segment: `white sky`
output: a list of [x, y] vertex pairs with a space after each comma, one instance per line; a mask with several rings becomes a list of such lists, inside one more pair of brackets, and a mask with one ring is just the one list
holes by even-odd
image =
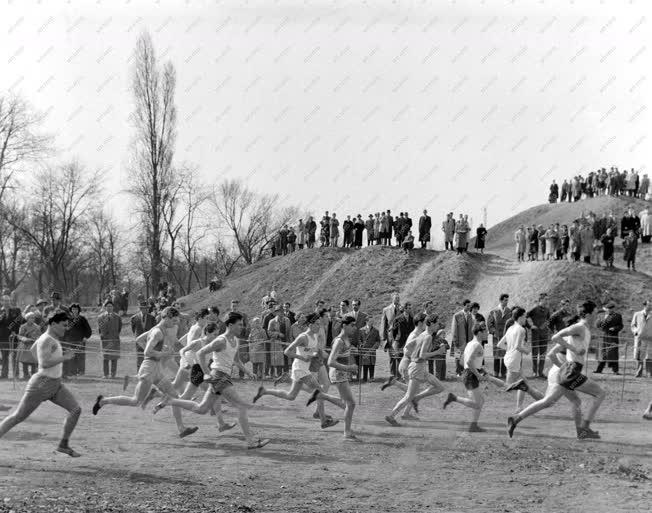
[[127, 198], [119, 193], [129, 180], [125, 167], [130, 136], [129, 58], [140, 30], [150, 30], [159, 55], [174, 62], [178, 76], [176, 101], [179, 115], [176, 163], [196, 163], [207, 182], [240, 176], [260, 191], [274, 192], [321, 215], [325, 209], [340, 216], [390, 209], [394, 212], [408, 210], [415, 221], [426, 206], [437, 223], [446, 211], [468, 212], [477, 227], [482, 207], [487, 205], [489, 226], [532, 205], [546, 201], [549, 181], [604, 166], [644, 168], [650, 156], [649, 120], [651, 21], [644, 1], [412, 1], [313, 1], [269, 0], [197, 2], [95, 1], [10, 2], [0, 6], [0, 47], [7, 53], [0, 75], [0, 89], [15, 89], [48, 114], [46, 128], [54, 134], [64, 156], [76, 156], [89, 167], [105, 169], [105, 186], [114, 212], [126, 221], [130, 215]]

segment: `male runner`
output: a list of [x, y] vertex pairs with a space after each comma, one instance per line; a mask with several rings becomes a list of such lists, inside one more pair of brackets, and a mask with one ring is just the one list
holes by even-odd
[[308, 401], [307, 406], [318, 400], [325, 400], [345, 410], [344, 435], [344, 441], [351, 442], [357, 442], [361, 440], [356, 437], [352, 430], [352, 419], [355, 406], [355, 401], [349, 384], [351, 374], [358, 371], [358, 366], [354, 364], [351, 352], [351, 338], [355, 331], [355, 317], [347, 315], [342, 318], [340, 334], [335, 339], [328, 360], [330, 382], [336, 385], [340, 398], [333, 396], [316, 389]]
[[480, 388], [480, 381], [488, 381], [504, 388], [504, 382], [492, 376], [488, 375], [482, 367], [484, 352], [480, 339], [486, 330], [485, 322], [475, 323], [473, 330], [473, 338], [466, 346], [463, 355], [464, 365], [464, 369], [461, 376], [462, 381], [467, 391], [468, 398], [459, 397], [453, 393], [449, 393], [447, 398], [443, 405], [444, 410], [451, 402], [457, 402], [472, 409], [472, 419], [468, 431], [471, 432], [483, 432], [487, 431], [479, 426], [478, 422], [484, 402], [484, 396]]
[[[254, 375], [246, 369], [240, 360], [238, 355], [239, 337], [242, 331], [243, 323], [243, 316], [236, 312], [230, 312], [225, 322], [226, 331], [202, 348], [197, 351], [197, 360], [204, 373], [204, 378], [211, 386], [206, 392], [200, 404], [194, 401], [172, 398], [165, 396], [162, 402], [157, 406], [157, 410], [169, 404], [174, 407], [179, 407], [203, 415], [213, 408], [216, 402], [221, 402], [223, 396], [226, 399], [239, 410], [239, 423], [247, 442], [248, 449], [262, 448], [269, 443], [270, 439], [255, 438], [250, 430], [247, 410], [252, 407], [240, 398], [233, 385], [231, 378], [233, 364], [254, 380]], [[212, 362], [210, 370], [206, 364], [206, 356], [212, 352]]]
[[[600, 439], [599, 433], [590, 429], [590, 424], [606, 395], [605, 391], [594, 381], [581, 372], [585, 368], [591, 336], [590, 326], [594, 318], [596, 306], [594, 302], [589, 300], [581, 304], [578, 308], [579, 321], [553, 335], [552, 340], [554, 347], [549, 351], [548, 356], [554, 364], [559, 366], [558, 386], [547, 392], [544, 398], [531, 404], [518, 414], [508, 418], [508, 433], [511, 438], [516, 426], [527, 417], [553, 405], [563, 395], [569, 396], [568, 392], [578, 391], [591, 395], [594, 399], [586, 414], [577, 433], [578, 438]], [[558, 356], [562, 349], [566, 349], [566, 358], [564, 363]]]
[[69, 318], [67, 313], [56, 309], [48, 319], [48, 329], [32, 345], [30, 350], [35, 356], [38, 362], [38, 370], [29, 380], [22, 398], [15, 411], [3, 420], [0, 424], [0, 438], [15, 426], [25, 420], [44, 402], [48, 400], [66, 409], [68, 413], [64, 424], [63, 435], [56, 450], [72, 457], [81, 456], [69, 446], [69, 439], [77, 423], [81, 413], [81, 409], [76, 399], [62, 382], [63, 362], [74, 358], [74, 352], [64, 352], [59, 341], [64, 335], [68, 325]]
[[190, 328], [187, 334], [182, 337], [179, 341], [185, 346], [180, 349], [179, 353], [181, 357], [179, 364], [179, 368], [172, 384], [177, 390], [181, 390], [183, 384], [189, 382], [191, 375], [191, 369], [194, 363], [194, 353], [189, 353], [187, 359], [184, 355], [186, 354], [185, 349], [196, 340], [202, 338], [204, 329], [208, 322], [209, 310], [203, 307], [195, 316], [195, 322]]
[[[293, 359], [291, 372], [292, 386], [288, 391], [274, 390], [269, 390], [261, 385], [253, 400], [253, 404], [265, 395], [269, 395], [290, 401], [294, 401], [302, 389], [309, 392], [323, 389], [319, 383], [317, 373], [310, 370], [310, 365], [312, 361], [320, 356], [318, 334], [321, 328], [319, 313], [310, 313], [305, 318], [305, 323], [307, 330], [300, 334], [284, 351], [285, 355]], [[339, 421], [326, 417], [323, 407], [319, 409], [322, 430], [336, 425]]]
[[[145, 402], [154, 385], [165, 394], [176, 397], [178, 396], [170, 380], [162, 372], [163, 360], [172, 358], [176, 353], [173, 347], [175, 340], [170, 340], [169, 333], [179, 323], [179, 311], [173, 307], [167, 307], [161, 311], [161, 321], [148, 332], [147, 343], [144, 352], [144, 359], [139, 369], [138, 380], [133, 396], [120, 396], [103, 398], [102, 394], [98, 396], [92, 410], [93, 416], [97, 414], [102, 407], [108, 404], [133, 407], [140, 406]], [[179, 408], [173, 408], [173, 414], [181, 439], [198, 431], [199, 427], [185, 428]]]
[[525, 346], [527, 316], [525, 309], [519, 307], [515, 307], [511, 316], [514, 322], [506, 332], [502, 339], [498, 342], [497, 347], [506, 350], [504, 358], [504, 362], [507, 370], [506, 381], [507, 386], [505, 391], [510, 391], [517, 390], [517, 412], [521, 410], [525, 391], [534, 399], [539, 400], [543, 398], [544, 394], [530, 386], [524, 378], [522, 371], [522, 354], [530, 354], [530, 350]]

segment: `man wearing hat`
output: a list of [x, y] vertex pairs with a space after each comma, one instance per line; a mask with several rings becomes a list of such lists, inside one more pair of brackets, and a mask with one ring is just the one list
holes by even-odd
[[50, 304], [44, 308], [43, 313], [45, 319], [49, 318], [49, 315], [59, 310], [69, 314], [69, 310], [61, 303], [61, 294], [57, 291], [53, 291], [50, 296], [51, 300]]
[[[139, 312], [133, 315], [130, 319], [132, 333], [135, 338], [148, 331], [156, 325], [156, 320], [149, 312], [149, 307], [148, 303], [143, 301], [139, 305]], [[140, 347], [136, 344], [137, 352], [137, 372], [140, 367], [144, 358], [144, 349]]]
[[17, 367], [15, 358], [15, 354], [12, 350], [14, 337], [18, 334], [22, 318], [20, 309], [11, 306], [12, 301], [10, 295], [3, 295], [0, 300], [0, 357], [1, 363], [0, 374], [0, 378], [7, 379], [9, 374], [10, 360], [14, 361], [14, 368]]
[[616, 306], [613, 301], [609, 301], [604, 307], [604, 316], [598, 320], [597, 325], [598, 329], [602, 330], [603, 334], [601, 347], [599, 353], [599, 362], [595, 373], [601, 374], [606, 365], [611, 368], [614, 374], [619, 374], [619, 340], [618, 333], [624, 328], [622, 316], [614, 310]]
[[548, 307], [548, 299], [547, 294], [543, 293], [539, 295], [538, 304], [527, 313], [527, 318], [531, 327], [532, 363], [534, 377], [545, 377], [543, 373], [550, 335], [548, 323], [551, 316], [551, 313]]

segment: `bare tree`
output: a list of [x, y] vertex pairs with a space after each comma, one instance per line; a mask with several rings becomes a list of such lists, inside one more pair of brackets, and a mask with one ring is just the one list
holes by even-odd
[[5, 195], [4, 201], [0, 203], [0, 289], [7, 288], [14, 290], [29, 276], [30, 261], [29, 246], [23, 233], [16, 227], [17, 221], [27, 216], [25, 209], [20, 207], [11, 195]]
[[115, 220], [108, 214], [100, 210], [97, 210], [91, 213], [89, 222], [90, 228], [90, 266], [92, 273], [95, 277], [98, 288], [98, 303], [101, 303], [104, 291], [106, 286], [116, 287], [120, 270], [121, 248], [119, 244], [120, 238], [120, 230]]
[[145, 32], [139, 38], [136, 44], [132, 74], [132, 92], [135, 103], [135, 108], [132, 118], [136, 132], [134, 142], [130, 178], [133, 185], [129, 192], [136, 198], [137, 206], [145, 227], [145, 241], [150, 263], [150, 284], [153, 290], [157, 289], [161, 279], [163, 246], [165, 242], [165, 211], [170, 202], [171, 190], [178, 181], [172, 164], [176, 134], [176, 108], [174, 102], [176, 75], [173, 65], [169, 62], [159, 69], [152, 40], [149, 34]]
[[235, 180], [221, 182], [210, 199], [219, 217], [231, 233], [241, 256], [247, 264], [252, 264], [260, 258], [266, 246], [273, 238], [281, 227], [297, 216], [297, 209], [293, 207], [280, 208], [278, 195], [263, 195], [255, 193], [240, 181]]
[[216, 267], [216, 274], [220, 277], [225, 277], [230, 275], [239, 266], [242, 261], [242, 255], [235, 251], [226, 247], [222, 241], [218, 239], [214, 249], [214, 256]]
[[56, 168], [50, 168], [36, 174], [32, 198], [27, 204], [28, 215], [10, 221], [13, 227], [19, 230], [29, 244], [34, 248], [51, 287], [64, 291], [68, 289], [68, 276], [76, 270], [70, 262], [75, 254], [75, 246], [81, 243], [85, 236], [86, 215], [96, 199], [98, 190], [99, 173], [89, 174], [75, 161]]
[[0, 97], [0, 204], [3, 203], [4, 195], [14, 174], [26, 163], [36, 161], [51, 153], [51, 137], [37, 133], [43, 119], [43, 115], [37, 112], [26, 102], [17, 95], [8, 95]]

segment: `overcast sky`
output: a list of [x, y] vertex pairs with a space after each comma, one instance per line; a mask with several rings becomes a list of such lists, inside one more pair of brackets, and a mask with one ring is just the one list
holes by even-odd
[[177, 71], [178, 138], [175, 162], [196, 164], [207, 181], [242, 177], [258, 190], [276, 193], [321, 215], [326, 209], [341, 216], [389, 209], [409, 212], [414, 219], [426, 207], [438, 222], [446, 211], [468, 212], [477, 227], [482, 207], [487, 206], [489, 226], [533, 205], [546, 201], [549, 182], [604, 166], [644, 168], [650, 156], [649, 119], [651, 28], [645, 1], [438, 1], [270, 0], [197, 2], [89, 1], [72, 0], [65, 2], [6, 2], [0, 8], [0, 45], [7, 56], [0, 75], [0, 89], [18, 91], [47, 114], [46, 129], [54, 133], [63, 158], [76, 156], [89, 167], [104, 169], [111, 208], [125, 221], [129, 219], [128, 204], [119, 192], [130, 180], [125, 168], [132, 130], [127, 119], [133, 107], [129, 89], [129, 59], [140, 31], [149, 29], [160, 58], [172, 61]]

